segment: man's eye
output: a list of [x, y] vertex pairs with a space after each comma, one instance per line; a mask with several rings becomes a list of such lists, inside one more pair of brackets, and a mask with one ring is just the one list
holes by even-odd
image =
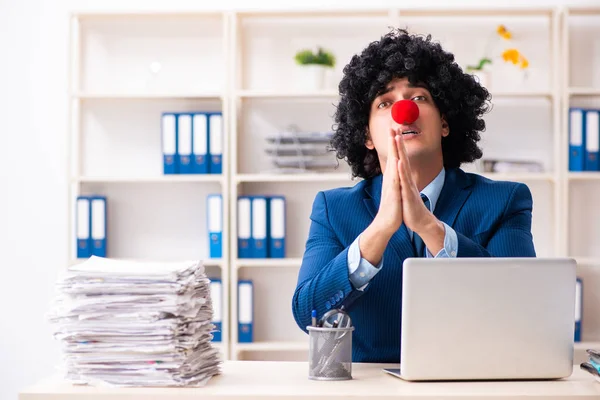
[[426, 97], [422, 95], [418, 95], [420, 96], [416, 96], [411, 99], [413, 100], [426, 100]]
[[389, 102], [388, 101], [384, 101], [380, 103], [379, 102], [378, 108], [381, 109], [389, 105]]

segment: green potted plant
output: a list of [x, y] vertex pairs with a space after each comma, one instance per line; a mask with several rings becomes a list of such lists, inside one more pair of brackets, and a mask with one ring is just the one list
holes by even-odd
[[335, 57], [331, 51], [326, 50], [319, 46], [316, 52], [309, 49], [303, 49], [298, 51], [294, 58], [298, 68], [298, 73], [295, 81], [297, 86], [305, 90], [309, 89], [318, 90], [329, 88], [331, 81], [331, 77], [336, 61]]

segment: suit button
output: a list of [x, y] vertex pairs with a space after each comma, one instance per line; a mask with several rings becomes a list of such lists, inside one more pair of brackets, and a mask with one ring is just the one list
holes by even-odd
[[338, 293], [341, 300], [343, 298], [344, 294], [342, 290], [341, 289]]
[[325, 305], [328, 310], [331, 309], [331, 305], [332, 306], [330, 302], [328, 300]]
[[340, 297], [339, 293], [340, 292], [336, 293], [335, 298], [336, 302], [340, 301], [341, 297]]

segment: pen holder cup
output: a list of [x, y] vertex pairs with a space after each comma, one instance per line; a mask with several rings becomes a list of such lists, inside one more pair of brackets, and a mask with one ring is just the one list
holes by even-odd
[[352, 336], [353, 326], [345, 328], [329, 328], [308, 326], [310, 344], [309, 347], [309, 379], [316, 380], [347, 380], [352, 379]]

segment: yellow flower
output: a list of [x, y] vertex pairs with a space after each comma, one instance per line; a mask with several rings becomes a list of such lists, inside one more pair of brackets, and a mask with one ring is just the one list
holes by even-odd
[[505, 50], [502, 54], [504, 61], [508, 62], [512, 62], [513, 64], [517, 64], [519, 60], [519, 54], [518, 50], [513, 48], [514, 49], [509, 49]]
[[526, 69], [529, 65], [528, 60], [515, 48], [505, 50], [502, 54], [502, 57], [505, 62], [510, 62], [515, 65], [519, 64], [520, 69]]
[[497, 33], [503, 38], [507, 40], [510, 40], [512, 37], [512, 35], [510, 31], [508, 31], [504, 25], [499, 25], [497, 28]]

